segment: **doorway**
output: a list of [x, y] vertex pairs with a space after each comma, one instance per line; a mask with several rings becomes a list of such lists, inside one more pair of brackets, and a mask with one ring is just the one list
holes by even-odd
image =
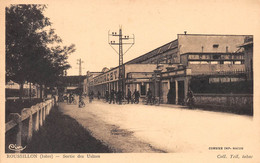
[[178, 81], [178, 104], [183, 105], [184, 103], [185, 94], [184, 93], [184, 81]]
[[175, 80], [174, 82], [170, 82], [170, 87], [168, 99], [168, 103], [171, 104], [176, 104], [176, 87]]

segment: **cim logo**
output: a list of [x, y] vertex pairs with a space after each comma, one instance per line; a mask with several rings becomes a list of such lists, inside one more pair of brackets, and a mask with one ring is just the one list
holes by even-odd
[[9, 150], [17, 152], [23, 151], [26, 147], [25, 145], [25, 147], [19, 146], [18, 146], [15, 144], [11, 144], [8, 146]]

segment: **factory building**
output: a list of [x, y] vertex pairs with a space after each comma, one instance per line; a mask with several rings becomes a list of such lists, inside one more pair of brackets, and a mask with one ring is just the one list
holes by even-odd
[[[218, 35], [196, 34], [183, 34], [178, 34], [176, 39], [151, 51], [123, 64], [123, 87], [124, 96], [129, 88], [133, 94], [135, 89], [140, 92], [141, 98], [146, 96], [147, 91], [150, 88], [154, 96], [158, 97], [162, 103], [184, 104], [187, 97], [188, 89], [196, 87], [197, 82], [192, 83], [194, 78], [207, 75], [207, 80], [213, 82], [221, 80], [236, 81], [244, 80], [243, 75], [233, 75], [237, 72], [244, 72], [248, 66], [244, 64], [253, 62], [245, 61], [246, 55], [244, 48], [240, 47], [247, 47], [245, 40], [253, 37], [249, 35]], [[87, 77], [84, 84], [87, 91], [93, 90], [95, 95], [99, 91], [103, 97], [106, 90], [110, 91], [113, 89], [117, 91], [118, 89], [118, 76], [119, 71], [118, 66], [111, 69], [104, 68], [101, 72], [95, 73], [88, 72]], [[171, 99], [166, 98], [168, 93], [172, 94]]]

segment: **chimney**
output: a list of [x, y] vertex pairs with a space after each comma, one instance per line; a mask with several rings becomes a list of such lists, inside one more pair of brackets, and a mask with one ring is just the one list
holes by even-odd
[[185, 36], [187, 33], [187, 31], [184, 31]]

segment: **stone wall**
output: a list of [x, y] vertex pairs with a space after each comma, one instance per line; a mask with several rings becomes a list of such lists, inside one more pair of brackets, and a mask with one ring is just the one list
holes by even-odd
[[214, 110], [231, 112], [245, 114], [253, 115], [253, 95], [251, 94], [194, 94], [195, 102], [195, 106], [201, 107], [205, 107], [209, 109], [214, 109]]

